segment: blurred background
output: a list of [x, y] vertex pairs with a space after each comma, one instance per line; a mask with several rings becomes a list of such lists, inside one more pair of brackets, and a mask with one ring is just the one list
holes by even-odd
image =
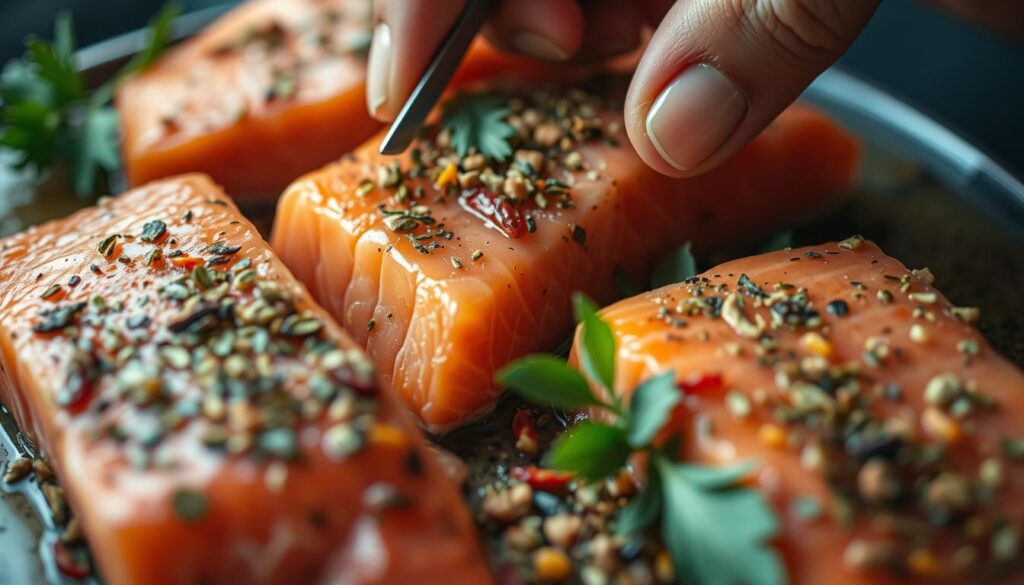
[[[944, 122], [1004, 163], [1018, 176], [1024, 176], [1024, 149], [1019, 145], [1024, 132], [1024, 113], [1022, 107], [1024, 92], [1024, 42], [1003, 37], [959, 20], [947, 13], [909, 0], [889, 0], [883, 4], [870, 26], [840, 63], [840, 67], [884, 88]], [[0, 59], [4, 61], [20, 54], [26, 34], [50, 35], [55, 13], [68, 8], [74, 15], [80, 47], [143, 26], [165, 0], [0, 0]], [[224, 0], [180, 0], [187, 11], [224, 4]]]

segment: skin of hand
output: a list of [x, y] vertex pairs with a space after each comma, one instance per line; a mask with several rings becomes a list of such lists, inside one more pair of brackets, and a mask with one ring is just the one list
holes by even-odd
[[[625, 100], [625, 124], [631, 142], [644, 161], [658, 172], [677, 177], [698, 175], [720, 164], [766, 127], [816, 77], [843, 54], [870, 20], [881, 0], [630, 0], [501, 0], [483, 32], [497, 48], [555, 62], [597, 61], [638, 47], [646, 27], [656, 27], [639, 62]], [[374, 0], [375, 28], [368, 63], [367, 101], [370, 114], [385, 122], [393, 119], [464, 7], [465, 0]], [[983, 23], [1024, 23], [1024, 3], [1019, 0], [935, 0]]]

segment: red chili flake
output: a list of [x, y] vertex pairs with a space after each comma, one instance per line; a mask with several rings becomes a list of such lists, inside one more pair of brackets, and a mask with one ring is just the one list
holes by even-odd
[[83, 550], [76, 550], [68, 546], [62, 541], [59, 540], [54, 543], [54, 555], [55, 563], [59, 571], [64, 575], [73, 579], [81, 580], [90, 576], [92, 572], [91, 566]]
[[509, 237], [515, 239], [525, 235], [529, 232], [526, 218], [519, 208], [514, 205], [508, 200], [484, 188], [466, 189], [459, 198], [459, 202], [462, 207], [485, 222], [490, 227], [497, 229]]
[[94, 395], [95, 385], [90, 372], [94, 372], [97, 366], [95, 358], [91, 354], [80, 361], [76, 359], [65, 378], [65, 382], [56, 392], [56, 400], [59, 406], [74, 414], [78, 414], [84, 411], [90, 404]]
[[93, 382], [86, 380], [82, 380], [77, 388], [66, 388], [58, 391], [57, 400], [60, 405], [69, 412], [73, 414], [79, 414], [85, 411], [87, 407], [91, 404], [93, 395]]
[[685, 393], [694, 394], [698, 394], [705, 393], [722, 388], [723, 384], [723, 380], [721, 374], [716, 373], [710, 374], [704, 373], [694, 375], [684, 380], [680, 381], [677, 385], [679, 389]]
[[539, 468], [534, 466], [528, 466], [526, 467], [518, 466], [511, 469], [510, 475], [512, 478], [523, 482], [538, 490], [557, 493], [563, 491], [571, 481], [573, 476], [569, 473], [548, 469]]
[[204, 264], [204, 259], [185, 255], [171, 258], [171, 263], [175, 266], [185, 268], [186, 270], [190, 270], [199, 265]]

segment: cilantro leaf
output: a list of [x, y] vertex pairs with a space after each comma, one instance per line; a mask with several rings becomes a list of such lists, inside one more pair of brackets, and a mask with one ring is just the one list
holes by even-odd
[[564, 359], [569, 356], [575, 338], [571, 334], [564, 337], [551, 353], [552, 355], [560, 357]]
[[76, 39], [74, 33], [73, 22], [71, 14], [67, 12], [60, 12], [55, 19], [55, 26], [53, 48], [58, 53], [64, 58], [70, 60], [73, 70], [74, 56], [73, 54], [76, 49]]
[[118, 136], [118, 114], [113, 108], [90, 105], [83, 112], [81, 127], [67, 137], [67, 143], [71, 151], [69, 155], [71, 178], [76, 193], [83, 194], [93, 192], [98, 170], [112, 171], [119, 167]]
[[70, 14], [62, 13], [56, 19], [53, 42], [47, 42], [34, 37], [27, 40], [25, 57], [6, 63], [0, 77], [0, 146], [14, 151], [13, 167], [20, 169], [30, 167], [41, 173], [57, 162], [63, 163], [76, 193], [81, 196], [93, 193], [98, 179], [119, 166], [117, 113], [110, 104], [117, 82], [125, 76], [151, 64], [170, 42], [170, 24], [181, 10], [174, 5], [167, 5], [152, 22], [148, 44], [113, 80], [88, 94], [83, 76], [78, 72], [75, 57], [76, 43]]
[[623, 297], [627, 297], [634, 296], [642, 292], [640, 288], [632, 279], [627, 271], [620, 265], [616, 265], [613, 274], [613, 279], [619, 294]]
[[592, 316], [596, 316], [598, 308], [595, 302], [582, 293], [576, 292], [572, 298], [574, 317], [577, 322], [581, 322]]
[[662, 259], [656, 266], [652, 272], [651, 279], [652, 288], [659, 288], [666, 285], [680, 282], [697, 274], [696, 263], [691, 251], [691, 244], [688, 242]]
[[13, 60], [7, 63], [0, 74], [0, 101], [4, 104], [16, 104], [26, 102], [35, 102], [49, 107], [52, 97], [51, 90], [48, 84], [37, 76], [33, 68], [25, 61]]
[[581, 343], [579, 347], [580, 361], [585, 373], [612, 393], [614, 388], [616, 345], [614, 336], [609, 325], [597, 315], [597, 306], [589, 299], [580, 293], [576, 293], [573, 297], [574, 313], [577, 321], [581, 323]]
[[171, 41], [171, 28], [174, 21], [182, 12], [182, 6], [176, 2], [169, 2], [163, 6], [159, 13], [148, 22], [148, 39], [145, 47], [132, 58], [122, 69], [118, 74], [119, 78], [136, 73], [145, 69], [152, 65], [156, 60], [168, 47]]
[[616, 533], [622, 535], [632, 534], [646, 529], [654, 524], [662, 513], [663, 505], [662, 488], [660, 479], [657, 475], [658, 466], [653, 465], [648, 466], [647, 480], [642, 491], [619, 513], [616, 526]]
[[529, 401], [542, 406], [551, 405], [567, 409], [577, 409], [604, 405], [592, 393], [586, 379], [577, 371], [567, 365], [565, 361], [552, 356], [532, 355], [519, 360], [501, 369], [496, 375], [496, 380], [501, 384], [512, 389]]
[[711, 480], [735, 479], [737, 473], [730, 471], [720, 472], [717, 477], [706, 468], [674, 463], [658, 456], [655, 460], [664, 495], [663, 536], [672, 557], [678, 579], [682, 582], [701, 584], [748, 585], [776, 585], [786, 582], [784, 568], [777, 553], [768, 542], [779, 530], [778, 520], [763, 496], [757, 491]]
[[704, 489], [721, 489], [736, 485], [743, 479], [750, 476], [756, 467], [753, 461], [739, 463], [730, 467], [724, 467], [689, 465], [684, 466], [681, 472], [685, 474], [689, 481]]
[[474, 148], [485, 157], [498, 161], [505, 160], [513, 151], [507, 140], [517, 133], [505, 120], [509, 112], [506, 100], [498, 96], [475, 94], [464, 94], [444, 103], [441, 126], [450, 131], [452, 144], [460, 156], [466, 156], [470, 149]]
[[[656, 447], [651, 444], [682, 397], [672, 370], [646, 380], [634, 390], [628, 414], [616, 397], [613, 405], [601, 404], [617, 416], [612, 424], [587, 421], [577, 425], [554, 443], [544, 459], [546, 465], [592, 480], [603, 479], [625, 466], [634, 451], [649, 455], [648, 480], [642, 491], [618, 515], [616, 532], [623, 535], [645, 530], [661, 518], [661, 535], [671, 556], [678, 581], [700, 585], [778, 585], [785, 581], [785, 568], [770, 541], [779, 531], [779, 520], [761, 492], [738, 484], [754, 467], [749, 463], [728, 467], [714, 467], [674, 462], [679, 452], [680, 434]], [[583, 376], [553, 356], [531, 356], [504, 368], [497, 377], [531, 401], [583, 405], [589, 400], [596, 401]], [[573, 298], [575, 315], [583, 327], [579, 349], [582, 367], [591, 377], [610, 386], [614, 377], [615, 339], [608, 324], [601, 319], [593, 302], [579, 294]]]
[[785, 230], [776, 234], [766, 241], [759, 249], [759, 253], [763, 253], [785, 249], [793, 246], [793, 234], [792, 230]]
[[552, 468], [571, 472], [591, 480], [602, 479], [625, 465], [632, 450], [628, 444], [625, 429], [594, 422], [585, 421], [574, 427], [556, 441], [546, 456], [545, 463]]
[[57, 143], [57, 124], [59, 120], [46, 104], [32, 100], [4, 105], [0, 121], [4, 126], [0, 136], [0, 145], [15, 151], [20, 155], [13, 164], [13, 168], [20, 169], [31, 166], [41, 169], [48, 167]]
[[62, 107], [84, 97], [84, 81], [76, 68], [74, 56], [75, 41], [70, 14], [62, 13], [57, 16], [53, 43], [48, 43], [37, 38], [30, 38], [27, 43], [28, 55], [35, 68], [35, 74], [49, 89], [49, 104], [54, 107]]
[[630, 422], [628, 434], [630, 445], [639, 449], [649, 444], [668, 419], [673, 409], [682, 398], [682, 393], [676, 385], [675, 372], [670, 370], [644, 381], [634, 390], [630, 402]]

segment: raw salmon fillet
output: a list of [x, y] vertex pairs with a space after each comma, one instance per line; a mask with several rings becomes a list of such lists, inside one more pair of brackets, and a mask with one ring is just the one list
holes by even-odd
[[491, 582], [469, 515], [398, 401], [376, 380], [371, 363], [298, 283], [220, 189], [201, 174], [155, 182], [76, 214], [0, 241], [0, 397], [56, 470], [84, 530], [105, 583], [109, 585], [227, 583], [477, 584]]
[[618, 341], [615, 390], [626, 397], [641, 380], [672, 369], [683, 387], [704, 388], [686, 395], [669, 425], [683, 434], [684, 458], [714, 463], [756, 462], [755, 482], [776, 509], [782, 527], [779, 541], [793, 584], [837, 584], [932, 582], [1022, 582], [1019, 566], [1019, 540], [1024, 511], [1024, 444], [1020, 421], [1024, 416], [1024, 374], [996, 353], [970, 324], [978, 309], [955, 307], [934, 287], [930, 271], [912, 271], [868, 242], [856, 239], [776, 252], [725, 263], [688, 280], [615, 303], [601, 311]]
[[509, 160], [501, 163], [467, 150], [461, 158], [452, 151], [461, 138], [447, 128], [400, 157], [380, 157], [375, 140], [343, 160], [292, 184], [280, 201], [271, 242], [285, 263], [370, 354], [381, 372], [430, 431], [443, 432], [490, 410], [502, 391], [491, 382], [495, 369], [524, 354], [555, 347], [571, 330], [570, 294], [578, 289], [605, 301], [616, 297], [615, 274], [623, 269], [637, 279], [664, 252], [689, 240], [703, 248], [746, 240], [836, 200], [851, 183], [858, 151], [854, 141], [827, 118], [804, 107], [791, 108], [746, 149], [717, 171], [688, 181], [666, 178], [643, 165], [624, 134], [619, 106], [605, 107], [601, 97], [578, 90], [539, 90], [527, 96], [475, 95], [455, 106], [452, 115], [487, 117], [488, 108], [508, 106]]
[[[123, 129], [122, 151], [127, 176], [131, 185], [186, 172], [206, 172], [237, 197], [274, 198], [295, 178], [340, 157], [366, 140], [381, 127], [367, 114], [365, 102], [365, 59], [371, 35], [371, 3], [367, 0], [250, 0], [226, 14], [199, 35], [170, 50], [150, 68], [120, 85], [116, 98]], [[501, 55], [480, 40], [469, 53], [455, 83], [466, 83], [509, 69], [538, 73], [546, 68], [525, 63], [523, 59]]]

